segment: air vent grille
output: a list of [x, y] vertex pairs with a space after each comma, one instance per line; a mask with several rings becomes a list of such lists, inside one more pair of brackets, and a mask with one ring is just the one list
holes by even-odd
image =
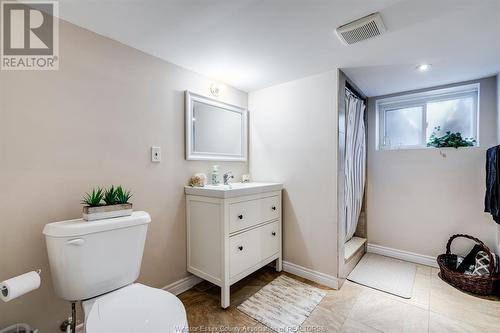
[[343, 43], [350, 45], [365, 40], [378, 36], [384, 33], [386, 30], [381, 17], [379, 13], [372, 14], [342, 26], [336, 29], [337, 34]]

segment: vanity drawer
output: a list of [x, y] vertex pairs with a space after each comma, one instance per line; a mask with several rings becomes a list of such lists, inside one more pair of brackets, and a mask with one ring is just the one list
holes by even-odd
[[279, 196], [272, 196], [264, 198], [247, 201], [231, 204], [229, 206], [229, 215], [230, 233], [236, 232], [243, 229], [268, 221], [280, 218], [281, 208]]
[[231, 278], [248, 269], [265, 259], [279, 252], [281, 244], [280, 243], [280, 228], [279, 220], [231, 237], [230, 238], [229, 252], [230, 258], [230, 278]]

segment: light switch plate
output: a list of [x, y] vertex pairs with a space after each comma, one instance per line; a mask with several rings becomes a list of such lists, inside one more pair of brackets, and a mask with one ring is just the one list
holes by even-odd
[[161, 161], [161, 147], [160, 147], [155, 146], [151, 147], [151, 161], [157, 163]]

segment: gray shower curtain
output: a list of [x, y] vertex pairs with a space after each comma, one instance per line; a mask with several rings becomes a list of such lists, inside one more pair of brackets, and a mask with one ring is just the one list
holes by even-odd
[[366, 154], [365, 131], [364, 117], [365, 105], [364, 101], [360, 99], [346, 89], [346, 122], [345, 165], [345, 203], [346, 207], [345, 234], [345, 240], [346, 242], [352, 238], [355, 233], [362, 206], [363, 200], [366, 172]]

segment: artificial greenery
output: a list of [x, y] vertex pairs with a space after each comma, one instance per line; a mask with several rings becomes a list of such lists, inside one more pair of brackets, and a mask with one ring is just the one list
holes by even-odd
[[124, 190], [121, 185], [115, 188], [113, 184], [109, 189], [103, 189], [99, 187], [97, 189], [93, 189], [91, 193], [86, 193], [82, 200], [82, 204], [91, 207], [101, 206], [103, 200], [105, 205], [123, 204], [127, 204], [129, 200], [132, 196], [130, 190]]
[[98, 189], [93, 189], [91, 193], [86, 193], [81, 203], [91, 207], [101, 206], [100, 205], [104, 194], [102, 189], [100, 188], [96, 188]]
[[429, 139], [429, 141], [427, 144], [428, 147], [442, 148], [447, 147], [459, 148], [460, 147], [469, 147], [474, 146], [476, 140], [472, 138], [463, 138], [460, 132], [454, 132], [447, 131], [445, 135], [441, 136], [437, 135], [441, 128], [440, 126], [437, 126], [432, 134]]
[[116, 202], [119, 204], [124, 204], [128, 203], [128, 201], [132, 196], [130, 190], [125, 190], [120, 186], [119, 185], [116, 189], [115, 193], [116, 195]]
[[104, 194], [103, 199], [106, 204], [107, 205], [111, 205], [116, 204], [116, 191], [114, 186], [111, 186], [111, 187], [105, 190]]

